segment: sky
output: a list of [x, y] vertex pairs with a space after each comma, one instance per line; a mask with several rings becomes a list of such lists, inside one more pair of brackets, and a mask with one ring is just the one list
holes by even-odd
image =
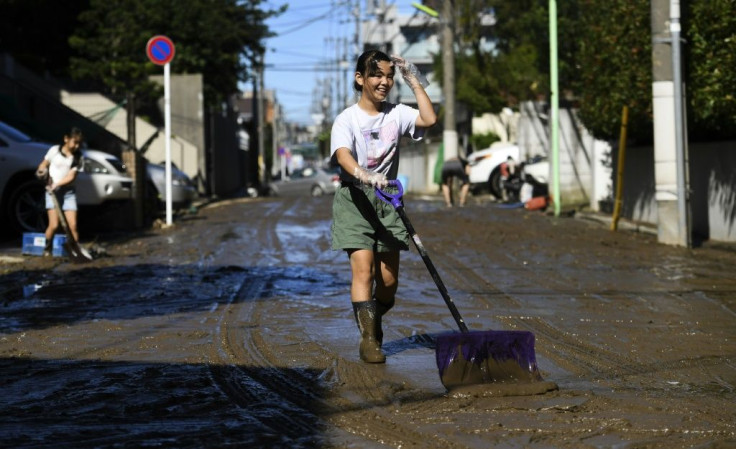
[[[313, 118], [313, 99], [316, 87], [327, 78], [337, 76], [335, 62], [338, 58], [338, 45], [340, 49], [340, 55], [344, 55], [347, 40], [347, 72], [350, 78], [355, 65], [354, 35], [356, 27], [354, 11], [356, 0], [267, 0], [265, 5], [274, 9], [284, 4], [289, 3], [289, 9], [281, 16], [267, 20], [269, 28], [279, 35], [266, 41], [265, 70], [264, 80], [265, 88], [275, 90], [278, 102], [282, 105], [283, 113], [287, 121], [310, 125], [316, 124]], [[411, 6], [412, 0], [386, 0], [387, 5], [396, 4], [399, 9], [399, 14], [411, 14], [415, 9]], [[352, 98], [352, 82], [342, 84], [340, 91]], [[366, 0], [360, 0], [361, 14], [362, 21], [373, 17], [366, 14]], [[333, 110], [338, 108], [333, 104]]]

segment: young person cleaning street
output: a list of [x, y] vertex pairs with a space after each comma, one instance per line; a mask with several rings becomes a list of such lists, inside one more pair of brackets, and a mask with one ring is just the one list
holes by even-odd
[[[354, 314], [361, 337], [359, 349], [360, 358], [367, 363], [384, 363], [385, 357], [381, 350], [383, 335], [381, 324], [383, 315], [394, 306], [398, 286], [400, 250], [408, 250], [409, 236], [398, 214], [393, 207], [376, 198], [375, 187], [395, 193], [395, 186], [388, 186], [388, 181], [396, 179], [398, 171], [400, 138], [405, 135], [417, 141], [423, 137], [425, 129], [435, 125], [437, 118], [430, 99], [420, 81], [414, 66], [398, 56], [390, 57], [379, 50], [368, 50], [357, 59], [354, 77], [354, 88], [360, 95], [358, 102], [347, 108], [335, 118], [331, 135], [331, 158], [341, 169], [341, 186], [336, 193], [333, 204], [332, 249], [346, 251], [349, 258], [352, 276], [350, 293]], [[397, 68], [416, 98], [417, 108], [388, 102], [387, 98], [394, 84], [394, 76]]]
[[73, 127], [68, 133], [64, 135], [62, 144], [52, 146], [38, 166], [36, 174], [39, 179], [49, 179], [45, 200], [49, 223], [45, 232], [46, 242], [44, 256], [51, 256], [53, 239], [60, 223], [60, 219], [55, 210], [51, 195], [56, 196], [75, 240], [79, 241], [77, 226], [77, 198], [75, 188], [75, 181], [83, 162], [81, 147], [83, 136], [80, 129]]

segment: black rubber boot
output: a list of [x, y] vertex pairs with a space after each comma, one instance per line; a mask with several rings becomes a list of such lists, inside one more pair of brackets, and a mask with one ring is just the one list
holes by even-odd
[[389, 302], [383, 302], [376, 299], [376, 338], [380, 346], [382, 346], [383, 339], [382, 320], [382, 316], [386, 314], [395, 304], [395, 298], [392, 297]]
[[376, 337], [376, 322], [378, 314], [375, 299], [363, 302], [356, 302], [352, 303], [357, 324], [360, 331], [361, 337], [359, 352], [361, 360], [368, 363], [385, 363], [385, 355], [381, 352], [380, 345]]

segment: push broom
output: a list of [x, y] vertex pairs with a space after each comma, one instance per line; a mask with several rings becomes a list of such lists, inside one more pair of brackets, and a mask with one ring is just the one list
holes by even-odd
[[403, 188], [400, 182], [392, 180], [388, 184], [397, 188], [397, 193], [392, 194], [377, 188], [376, 193], [379, 198], [394, 207], [404, 224], [461, 332], [441, 333], [436, 339], [436, 360], [442, 384], [449, 390], [459, 387], [488, 383], [529, 383], [543, 380], [537, 366], [534, 348], [534, 334], [528, 331], [506, 331], [500, 330], [470, 331], [462, 318], [413, 226], [407, 216], [402, 203]]

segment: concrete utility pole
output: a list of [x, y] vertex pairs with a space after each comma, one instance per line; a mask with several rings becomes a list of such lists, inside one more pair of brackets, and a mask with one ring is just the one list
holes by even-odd
[[651, 5], [652, 28], [653, 94], [654, 129], [655, 191], [658, 213], [658, 241], [662, 243], [690, 247], [691, 243], [690, 218], [688, 198], [689, 183], [688, 178], [687, 138], [683, 100], [683, 84], [681, 75], [680, 40], [680, 9], [678, 0], [652, 0]]
[[341, 54], [340, 56], [341, 46], [341, 38], [337, 37], [339, 38], [334, 38], [335, 52], [335, 62], [334, 66], [335, 74], [335, 91], [334, 98], [335, 96], [334, 107], [335, 111], [333, 117], [335, 117], [340, 113], [342, 108], [342, 104], [340, 98], [342, 79], [340, 68]]
[[561, 211], [560, 176], [559, 151], [559, 91], [558, 68], [558, 48], [557, 15], [557, 4], [556, 0], [549, 0], [549, 28], [550, 50], [550, 147], [550, 151], [552, 162], [552, 193], [555, 216], [559, 216]]
[[[348, 63], [349, 68], [351, 71], [362, 52], [361, 31], [361, 15], [360, 0], [355, 0], [355, 6], [354, 4], [353, 14], [355, 21], [355, 30], [353, 38], [353, 48], [354, 56], [352, 60], [352, 64]], [[350, 89], [352, 89], [353, 83], [353, 76], [348, 77], [348, 85]], [[347, 106], [348, 99], [346, 91], [345, 106]]]
[[443, 138], [444, 160], [448, 160], [458, 156], [458, 140], [456, 128], [455, 109], [455, 65], [454, 40], [454, 2], [451, 0], [443, 0], [441, 17], [442, 31], [443, 86], [444, 108], [445, 112]]

